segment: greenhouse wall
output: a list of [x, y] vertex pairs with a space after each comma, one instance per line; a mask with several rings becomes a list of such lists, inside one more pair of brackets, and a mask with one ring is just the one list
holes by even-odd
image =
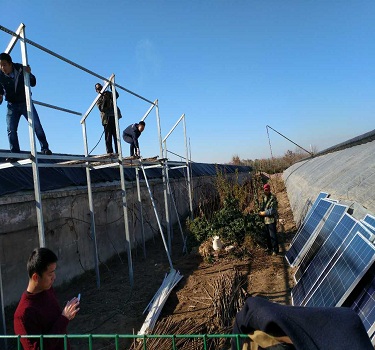
[[357, 143], [346, 142], [346, 148], [337, 150], [332, 147], [328, 153], [324, 152], [320, 155], [298, 162], [284, 171], [283, 176], [287, 190], [289, 200], [297, 226], [302, 222], [308, 210], [320, 192], [327, 192], [331, 198], [349, 206], [352, 215], [357, 219], [362, 219], [368, 213], [374, 216], [375, 212], [375, 141], [359, 144], [356, 137]]

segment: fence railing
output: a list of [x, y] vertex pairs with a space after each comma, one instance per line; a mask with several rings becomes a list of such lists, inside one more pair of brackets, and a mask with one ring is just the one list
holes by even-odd
[[[133, 345], [130, 346], [131, 349], [136, 349], [149, 350], [157, 348], [159, 350], [180, 350], [184, 349], [205, 350], [215, 349], [210, 342], [217, 340], [221, 340], [227, 343], [219, 350], [229, 350], [231, 338], [236, 345], [236, 350], [241, 350], [240, 339], [244, 337], [248, 339], [248, 335], [242, 334], [197, 334], [149, 335], [108, 334], [67, 334], [63, 335], [0, 335], [0, 342], [11, 343], [5, 348], [23, 350], [21, 339], [25, 338], [32, 339], [39, 339], [40, 350], [45, 350], [45, 342], [49, 339], [61, 339], [63, 348], [65, 350], [69, 350], [69, 344], [77, 340], [83, 340], [87, 345], [80, 343], [79, 350], [95, 350], [95, 341], [103, 340], [113, 342], [112, 347], [106, 345], [105, 350], [124, 350], [124, 346], [120, 345], [121, 340], [133, 341]], [[187, 344], [178, 344], [181, 340], [190, 341], [194, 341], [194, 347], [188, 346], [184, 346]], [[154, 340], [158, 341], [167, 340], [162, 344], [155, 344]], [[73, 349], [75, 344], [71, 344]]]

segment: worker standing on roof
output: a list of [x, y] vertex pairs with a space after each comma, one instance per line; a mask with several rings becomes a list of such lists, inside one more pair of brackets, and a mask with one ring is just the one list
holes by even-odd
[[267, 251], [272, 252], [272, 255], [277, 255], [279, 252], [279, 245], [278, 241], [276, 224], [278, 215], [277, 210], [278, 205], [276, 196], [272, 194], [270, 189], [270, 185], [268, 183], [263, 186], [264, 192], [262, 199], [261, 206], [261, 211], [259, 212], [259, 216], [264, 217], [266, 239], [267, 241]]
[[[115, 153], [118, 154], [118, 148], [116, 131], [115, 114], [113, 102], [113, 97], [112, 92], [108, 91], [100, 92], [104, 88], [100, 83], [96, 83], [95, 88], [96, 92], [101, 95], [98, 100], [97, 103], [100, 113], [102, 124], [104, 128], [105, 139], [106, 149], [107, 154], [113, 153], [112, 138], [115, 148]], [[121, 113], [119, 108], [117, 108], [118, 114], [118, 118], [121, 119]], [[116, 90], [116, 92], [116, 99], [120, 96]]]
[[140, 151], [138, 139], [144, 130], [145, 128], [145, 122], [143, 121], [138, 122], [140, 123], [135, 123], [128, 126], [123, 132], [123, 137], [124, 141], [130, 144], [130, 156], [133, 156], [140, 157]]
[[[13, 153], [19, 153], [20, 149], [17, 130], [20, 119], [22, 115], [27, 119], [27, 111], [24, 76], [24, 71], [29, 72], [30, 86], [33, 87], [36, 85], [36, 78], [31, 72], [30, 66], [25, 67], [18, 63], [13, 63], [10, 55], [6, 53], [0, 53], [0, 104], [2, 103], [4, 93], [7, 103], [7, 117], [6, 115], [7, 128], [10, 150]], [[41, 146], [41, 150], [43, 154], [49, 155], [53, 154], [50, 150], [46, 137], [37, 112], [32, 101], [31, 104], [35, 132]], [[7, 158], [7, 161], [16, 161], [16, 158]]]

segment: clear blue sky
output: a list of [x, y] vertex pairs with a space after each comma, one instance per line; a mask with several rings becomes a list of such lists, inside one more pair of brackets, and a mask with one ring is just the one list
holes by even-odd
[[[374, 129], [375, 109], [375, 0], [242, 0], [118, 1], [79, 0], [51, 1], [38, 0], [28, 1], [1, 0], [1, 25], [13, 31], [23, 22], [26, 26], [26, 36], [31, 40], [103, 76], [115, 74], [117, 83], [152, 101], [158, 99], [162, 131], [164, 137], [184, 112], [193, 161], [212, 163], [228, 163], [236, 154], [242, 159], [269, 158], [270, 153], [266, 129], [267, 124], [305, 148], [313, 146], [321, 150]], [[37, 85], [33, 90], [33, 99], [83, 113], [87, 110], [95, 97], [94, 85], [98, 79], [29, 45], [28, 52], [30, 65], [37, 78]], [[80, 117], [36, 106], [53, 152], [79, 154], [84, 152]], [[120, 124], [121, 129], [140, 119], [149, 108], [150, 104], [120, 90], [119, 106], [123, 114]], [[153, 111], [147, 119], [146, 129], [140, 140], [142, 156], [159, 155], [156, 115]], [[103, 131], [96, 106], [88, 120], [89, 148], [94, 147]], [[295, 150], [295, 146], [271, 131], [271, 142], [274, 156], [283, 155], [288, 149]], [[178, 154], [185, 155], [182, 124], [175, 131], [168, 142], [168, 148]], [[4, 102], [0, 107], [0, 149], [9, 149], [5, 120], [6, 107]], [[20, 120], [19, 135], [22, 150], [30, 150], [26, 120]], [[11, 37], [0, 30], [0, 45], [5, 49]], [[22, 60], [18, 44], [11, 53], [15, 62]], [[100, 154], [106, 152], [103, 139], [93, 153]], [[123, 142], [123, 154], [128, 155], [128, 145]]]

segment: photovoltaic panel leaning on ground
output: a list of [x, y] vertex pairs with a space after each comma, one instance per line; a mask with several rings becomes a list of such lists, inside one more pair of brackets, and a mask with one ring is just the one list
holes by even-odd
[[[310, 246], [299, 264], [294, 276], [296, 283], [300, 279], [302, 275], [306, 270], [308, 266], [313, 258], [325, 241], [336, 225], [340, 220], [344, 214], [348, 209], [347, 205], [334, 204], [332, 209], [324, 221], [322, 226], [317, 231], [315, 236], [310, 241]], [[322, 201], [326, 201], [326, 199], [322, 199]]]
[[371, 226], [362, 220], [360, 221], [362, 225], [365, 225], [363, 226], [367, 228], [366, 229], [374, 235], [375, 235], [375, 228]]
[[374, 345], [375, 337], [375, 264], [372, 264], [371, 268], [370, 268], [362, 279], [359, 285], [360, 288], [357, 287], [356, 293], [352, 299], [345, 306], [349, 307], [357, 313], [361, 319], [369, 336], [372, 340]]
[[369, 214], [368, 214], [364, 217], [363, 222], [368, 226], [369, 226], [372, 231], [374, 231], [375, 229], [375, 217]]
[[[294, 248], [287, 259], [294, 266], [298, 266], [295, 276], [296, 284], [291, 292], [293, 305], [316, 307], [336, 307], [341, 306], [350, 307], [359, 315], [372, 342], [375, 346], [375, 216], [368, 214], [361, 220], [357, 220], [347, 213], [349, 207], [329, 198], [319, 198], [299, 230], [291, 244]], [[317, 225], [320, 216], [322, 220]]]
[[357, 221], [346, 212], [334, 228], [312, 260], [306, 270], [292, 290], [292, 297], [293, 305], [304, 305], [304, 300], [317, 281], [320, 275], [321, 275], [336, 251]]
[[302, 258], [309, 240], [316, 230], [317, 230], [323, 219], [330, 211], [334, 204], [329, 201], [324, 201], [320, 199], [316, 206], [305, 222], [302, 229], [297, 234], [296, 238], [289, 248], [285, 255], [285, 257], [291, 266], [296, 266]]
[[[348, 246], [354, 237], [356, 233], [361, 233], [366, 240], [373, 240], [374, 236], [371, 232], [367, 230], [365, 226], [356, 220], [355, 224], [346, 236], [337, 250], [331, 258], [320, 275], [314, 286], [306, 296], [305, 300], [308, 300], [316, 291], [318, 289], [327, 285], [329, 286], [333, 284], [332, 280], [327, 276], [336, 263], [339, 259], [342, 253]], [[352, 258], [348, 263], [349, 267], [355, 268], [356, 260]], [[341, 306], [344, 301], [348, 295], [343, 295], [344, 299], [339, 301], [335, 306]], [[324, 283], [322, 284], [323, 279]]]
[[325, 192], [320, 192], [309, 210], [307, 212], [301, 225], [298, 230], [296, 234], [293, 238], [291, 244], [293, 244], [300, 231], [303, 229], [305, 223], [308, 219], [321, 199], [328, 198], [329, 196], [329, 194]]
[[328, 307], [341, 306], [343, 302], [349, 295], [356, 285], [375, 261], [375, 246], [365, 237], [361, 233], [357, 232], [351, 240], [346, 246], [342, 245], [340, 249], [340, 255], [337, 260], [325, 275], [313, 294], [306, 301], [305, 306]]

